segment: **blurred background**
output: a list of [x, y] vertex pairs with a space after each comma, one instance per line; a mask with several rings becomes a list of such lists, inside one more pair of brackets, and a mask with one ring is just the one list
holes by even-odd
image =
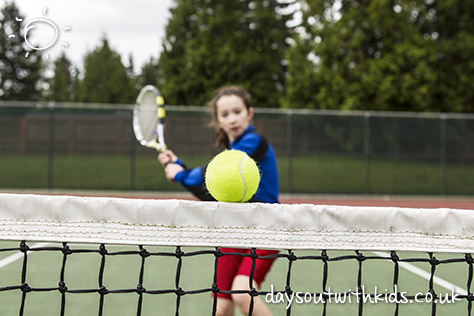
[[168, 106], [166, 133], [168, 145], [190, 166], [205, 164], [216, 151], [213, 147], [214, 134], [206, 104], [213, 90], [224, 84], [238, 84], [250, 91], [256, 111], [255, 126], [275, 146], [280, 174], [280, 185], [282, 193], [385, 195], [473, 196], [474, 187], [474, 2], [467, 0], [375, 0], [371, 1], [301, 0], [226, 0], [110, 1], [17, 0], [0, 2], [0, 190], [31, 189], [117, 190], [122, 191], [180, 191], [180, 187], [166, 182], [153, 150], [140, 148], [131, 131], [131, 109], [140, 88], [151, 83], [161, 90]]

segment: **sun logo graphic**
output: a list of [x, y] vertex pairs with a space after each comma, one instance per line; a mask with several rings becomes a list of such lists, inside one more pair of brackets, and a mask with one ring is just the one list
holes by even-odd
[[[44, 18], [35, 18], [28, 21], [25, 26], [23, 30], [23, 35], [25, 43], [31, 50], [41, 51], [45, 51], [54, 46], [57, 42], [59, 38], [60, 32], [56, 24], [51, 20]], [[29, 32], [35, 29], [44, 31], [46, 30], [48, 34], [46, 42], [42, 39], [40, 44], [32, 44], [29, 38]], [[63, 28], [63, 31], [67, 32], [71, 30], [71, 27], [67, 26]], [[46, 16], [48, 11], [47, 12], [47, 8], [43, 8], [43, 15]], [[66, 42], [62, 42], [62, 45], [67, 48], [70, 45]], [[17, 17], [14, 19], [18, 22], [22, 22], [24, 20]], [[45, 58], [49, 60], [49, 55], [45, 52]], [[25, 57], [28, 57], [31, 51], [26, 53]], [[11, 35], [8, 37], [12, 38], [16, 37], [16, 35]], [[45, 29], [49, 28], [49, 30]]]

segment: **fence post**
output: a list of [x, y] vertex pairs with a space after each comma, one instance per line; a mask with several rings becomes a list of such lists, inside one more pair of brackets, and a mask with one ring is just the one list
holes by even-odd
[[370, 112], [365, 112], [364, 117], [364, 147], [365, 169], [365, 193], [366, 195], [370, 195], [370, 143], [370, 116], [371, 116]]
[[446, 138], [446, 125], [447, 115], [445, 114], [441, 114], [440, 119], [440, 194], [441, 196], [445, 196], [447, 192], [446, 191], [446, 161], [447, 157]]
[[[135, 189], [135, 140], [133, 128], [131, 128], [130, 131], [130, 191], [134, 191]], [[133, 112], [130, 112], [131, 118], [132, 121], [133, 119]]]
[[54, 155], [54, 103], [48, 103], [48, 156], [47, 179], [47, 186], [48, 190], [52, 190], [54, 185], [53, 181]]
[[287, 114], [287, 136], [286, 134], [287, 142], [286, 140], [287, 146], [287, 178], [286, 184], [287, 186], [287, 193], [291, 193], [292, 189], [291, 185], [292, 173], [292, 136], [293, 138], [292, 131], [292, 123], [293, 111], [288, 109]]

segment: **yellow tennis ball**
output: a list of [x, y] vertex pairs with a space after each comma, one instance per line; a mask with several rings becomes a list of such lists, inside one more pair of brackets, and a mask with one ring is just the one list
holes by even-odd
[[252, 198], [256, 192], [260, 181], [260, 173], [255, 161], [244, 152], [239, 150], [227, 150], [217, 155], [209, 164], [205, 176], [205, 180], [206, 186], [211, 195], [218, 201], [231, 202], [245, 202]]

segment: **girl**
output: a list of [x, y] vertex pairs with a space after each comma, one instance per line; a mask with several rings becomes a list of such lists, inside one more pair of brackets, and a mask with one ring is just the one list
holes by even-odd
[[[257, 162], [261, 173], [261, 180], [257, 192], [251, 201], [255, 202], [278, 203], [279, 188], [278, 183], [278, 176], [275, 153], [272, 147], [263, 137], [256, 133], [251, 123], [255, 111], [250, 105], [250, 97], [244, 89], [234, 86], [226, 86], [217, 90], [209, 104], [212, 109], [216, 126], [216, 147], [227, 149], [237, 149], [245, 152]], [[205, 187], [204, 182], [204, 177], [207, 166], [199, 167], [192, 169], [187, 169], [181, 160], [172, 151], [168, 150], [158, 156], [158, 161], [164, 166], [167, 179], [172, 182], [178, 182], [201, 200], [214, 200]], [[250, 273], [252, 262], [251, 258], [232, 255], [223, 255], [219, 260], [217, 275], [217, 285], [220, 291], [239, 290], [249, 290]], [[230, 316], [234, 314], [235, 304], [242, 313], [247, 314], [249, 309], [250, 299], [249, 294], [226, 294], [218, 292], [217, 297], [217, 315], [223, 315]], [[275, 259], [257, 259], [252, 283], [254, 288], [258, 289]], [[254, 299], [254, 307], [253, 314], [257, 316], [272, 314], [261, 298], [257, 295]], [[249, 249], [220, 248], [223, 253], [235, 252], [250, 253]], [[257, 250], [258, 257], [276, 254], [278, 251]]]

